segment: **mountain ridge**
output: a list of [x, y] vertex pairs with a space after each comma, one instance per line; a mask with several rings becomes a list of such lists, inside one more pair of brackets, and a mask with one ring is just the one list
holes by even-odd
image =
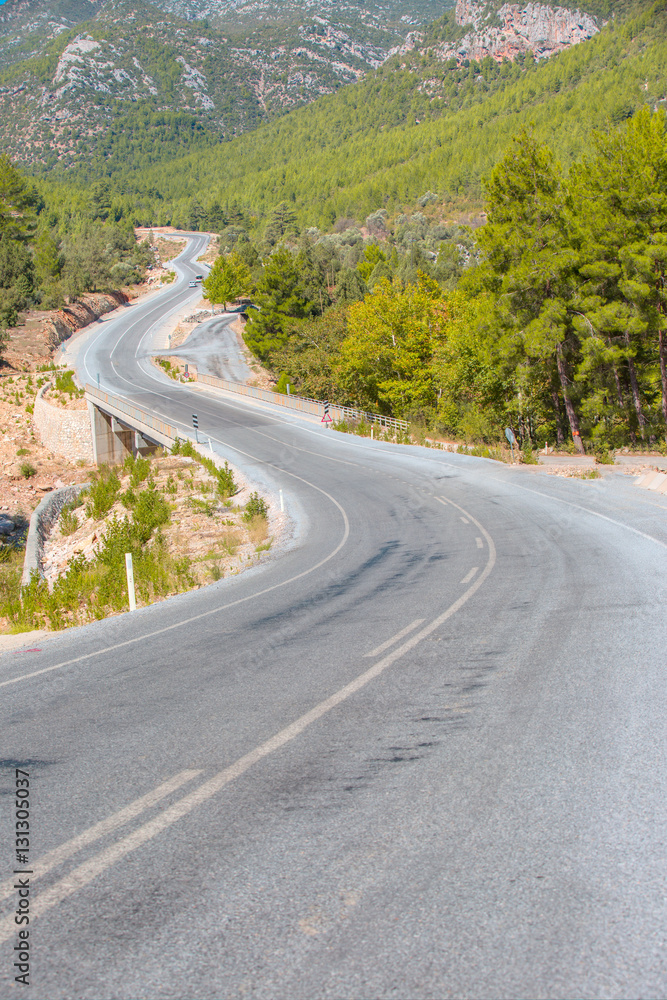
[[[539, 10], [538, 29], [548, 34], [560, 17], [555, 46], [537, 54], [545, 56], [593, 34], [598, 26], [591, 16], [576, 11], [563, 21], [563, 7], [547, 3], [482, 5], [463, 0], [441, 19], [450, 38], [433, 36], [432, 24], [419, 24], [420, 19], [447, 10], [449, 0], [423, 0], [416, 7], [400, 0], [335, 3], [331, 0], [281, 0], [270, 4], [265, 0], [130, 0], [39, 0], [9, 0], [0, 13], [0, 127], [4, 125], [2, 149], [21, 165], [36, 169], [75, 166], [108, 148], [108, 137], [125, 133], [136, 138], [141, 155], [150, 144], [150, 163], [228, 140], [362, 78], [392, 59], [416, 50], [442, 61], [484, 57], [489, 46], [474, 39], [496, 37], [498, 12]], [[535, 30], [515, 35], [524, 41], [490, 52], [498, 61], [534, 50]], [[154, 129], [155, 136], [138, 140], [138, 122]], [[466, 27], [470, 16], [477, 25], [472, 35]]]

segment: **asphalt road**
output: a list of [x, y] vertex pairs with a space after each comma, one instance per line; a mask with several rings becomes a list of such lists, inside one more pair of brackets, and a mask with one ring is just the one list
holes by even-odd
[[[2, 997], [70, 998], [664, 997], [667, 993], [665, 830], [667, 826], [665, 615], [667, 500], [635, 489], [619, 476], [589, 482], [561, 480], [480, 460], [344, 436], [282, 413], [175, 385], [150, 366], [147, 334], [165, 300], [156, 298], [105, 327], [82, 347], [79, 367], [100, 372], [101, 384], [188, 426], [193, 411], [217, 450], [259, 481], [285, 493], [293, 531], [274, 560], [196, 593], [64, 634], [37, 649], [0, 657], [1, 724], [4, 764], [2, 837]], [[13, 807], [16, 762], [32, 776], [31, 986], [14, 984]], [[186, 290], [191, 265], [182, 264], [183, 283], [164, 292], [169, 309]]]
[[163, 352], [171, 356], [180, 356], [195, 364], [198, 372], [237, 382], [245, 383], [252, 377], [253, 373], [239, 348], [238, 338], [231, 325], [238, 319], [237, 314], [222, 314], [211, 318], [199, 324], [192, 332], [182, 346]]

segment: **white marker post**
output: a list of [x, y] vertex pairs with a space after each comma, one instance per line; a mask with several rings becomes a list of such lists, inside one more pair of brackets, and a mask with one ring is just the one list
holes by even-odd
[[284, 510], [284, 507], [283, 490], [281, 489], [279, 490], [280, 508], [281, 512], [285, 511]]
[[371, 430], [370, 435], [372, 441], [374, 438], [374, 427], [372, 423], [371, 425]]
[[132, 553], [126, 553], [125, 556], [126, 570], [130, 611], [136, 611], [136, 600], [133, 570]]

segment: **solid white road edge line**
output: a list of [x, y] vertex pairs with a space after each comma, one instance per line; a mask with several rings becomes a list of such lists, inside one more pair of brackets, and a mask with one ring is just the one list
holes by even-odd
[[[143, 845], [212, 797], [228, 784], [246, 772], [255, 764], [293, 740], [313, 724], [374, 680], [450, 618], [474, 595], [491, 573], [496, 561], [495, 545], [490, 535], [477, 520], [468, 514], [488, 542], [489, 557], [482, 573], [463, 595], [422, 630], [349, 683], [263, 743], [217, 774], [190, 793], [124, 838], [77, 867], [47, 890], [37, 895], [31, 903], [31, 922], [88, 884], [119, 860]], [[12, 914], [0, 922], [0, 941], [4, 941], [16, 933], [16, 925]], [[468, 513], [452, 501], [435, 497], [444, 505], [450, 504], [462, 513]]]
[[287, 474], [311, 487], [325, 496], [338, 508], [342, 516], [344, 525], [343, 537], [334, 550], [317, 564], [286, 580], [246, 596], [155, 630], [110, 646], [63, 661], [57, 664], [0, 682], [0, 688], [63, 668], [146, 640], [211, 616], [227, 609], [260, 597], [275, 590], [288, 585], [316, 571], [336, 556], [347, 542], [350, 530], [349, 519], [342, 505], [330, 494], [306, 480], [282, 469]]

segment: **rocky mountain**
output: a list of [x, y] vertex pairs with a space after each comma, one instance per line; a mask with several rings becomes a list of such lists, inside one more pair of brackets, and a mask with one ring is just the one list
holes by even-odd
[[116, 160], [149, 164], [217, 144], [356, 81], [398, 54], [426, 54], [437, 61], [479, 59], [489, 54], [498, 61], [531, 51], [540, 59], [594, 35], [600, 23], [593, 15], [544, 3], [504, 4], [459, 0], [454, 11], [451, 0], [133, 0], [8, 0], [0, 9], [0, 149], [20, 163], [38, 170], [96, 161], [105, 161], [112, 172]]
[[103, 153], [110, 134], [145, 132], [149, 120], [159, 128], [143, 141], [153, 159], [227, 139], [356, 80], [385, 61], [414, 30], [446, 11], [452, 0], [342, 0], [188, 0], [8, 0], [0, 9], [0, 128], [3, 150], [22, 163], [45, 167], [79, 161], [83, 155]]
[[515, 4], [504, 4], [495, 12], [490, 12], [486, 5], [475, 0], [458, 0], [455, 13], [456, 23], [467, 30], [463, 38], [455, 45], [443, 45], [438, 52], [441, 58], [455, 57], [460, 60], [466, 58], [480, 60], [488, 55], [499, 61], [505, 58], [512, 60], [520, 53], [532, 52], [536, 59], [543, 58], [590, 38], [599, 31], [599, 24], [595, 18], [578, 10], [570, 10], [541, 3]]
[[544, 58], [591, 38], [601, 29], [602, 19], [583, 11], [540, 2], [491, 4], [473, 0], [458, 0], [453, 14], [443, 20], [430, 32], [413, 32], [409, 37], [403, 51], [418, 49], [429, 52], [442, 61], [454, 58], [459, 63], [473, 59], [479, 61], [489, 56], [501, 63], [505, 59], [512, 61], [518, 56], [530, 53], [537, 59]]

